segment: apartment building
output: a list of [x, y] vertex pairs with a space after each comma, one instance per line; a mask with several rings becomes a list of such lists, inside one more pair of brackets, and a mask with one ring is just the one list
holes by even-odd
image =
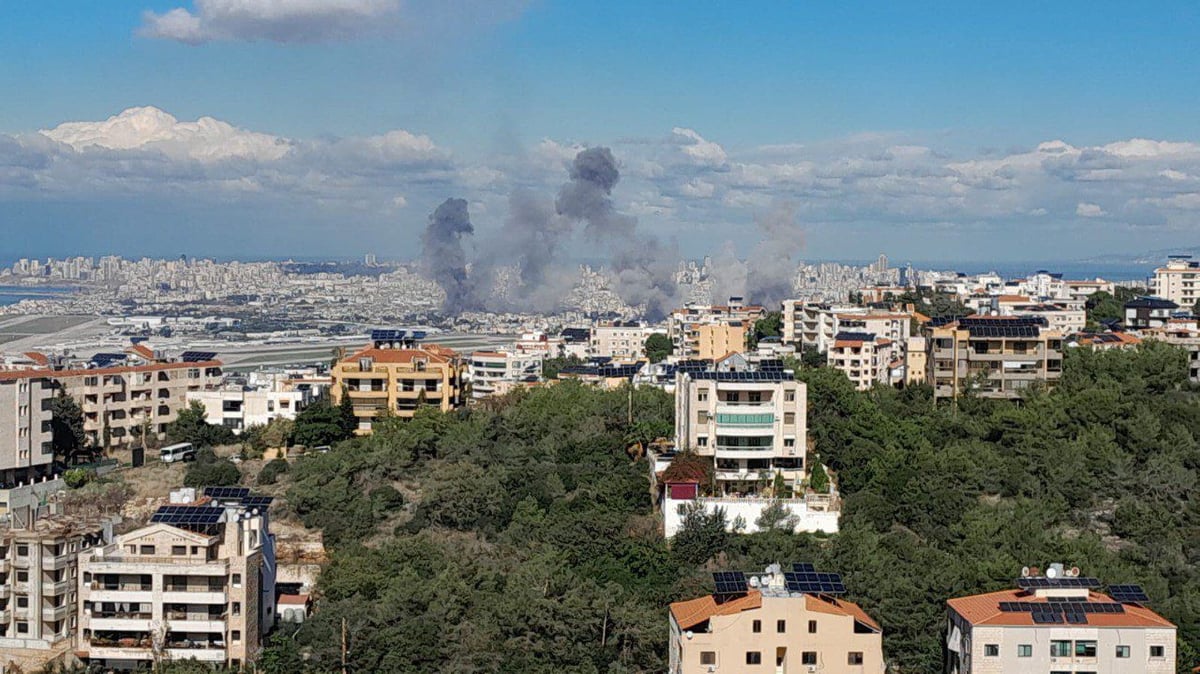
[[1086, 326], [1087, 317], [1085, 308], [1074, 308], [1064, 303], [1018, 303], [1004, 308], [999, 314], [1023, 317], [1039, 317], [1045, 319], [1048, 328], [1064, 335], [1068, 335], [1083, 331]]
[[1137, 330], [1159, 328], [1165, 327], [1171, 322], [1172, 316], [1181, 309], [1178, 304], [1170, 300], [1157, 297], [1139, 297], [1125, 303], [1124, 307], [1125, 317], [1123, 324], [1126, 329]]
[[802, 492], [802, 483], [806, 476], [805, 458], [807, 443], [806, 410], [806, 385], [795, 380], [793, 373], [779, 369], [747, 371], [682, 371], [677, 374], [676, 395], [676, 443], [678, 447], [694, 449], [700, 456], [711, 457], [715, 471], [718, 495], [752, 495], [761, 492], [765, 477], [779, 475], [797, 492]]
[[827, 353], [838, 332], [851, 332], [872, 333], [889, 340], [898, 345], [902, 345], [910, 334], [913, 314], [908, 312], [882, 311], [866, 307], [817, 303], [807, 303], [797, 300], [788, 300], [783, 303], [783, 315], [782, 342], [804, 348], [813, 348], [822, 353]]
[[912, 336], [907, 339], [906, 347], [903, 354], [904, 364], [904, 386], [925, 384], [928, 366], [926, 338], [922, 336]]
[[187, 351], [177, 358], [170, 358], [138, 343], [122, 353], [100, 353], [85, 362], [48, 363], [45, 367], [0, 371], [0, 382], [47, 380], [56, 388], [62, 388], [80, 404], [84, 418], [84, 430], [89, 443], [96, 445], [120, 446], [140, 440], [143, 432], [160, 435], [186, 406], [188, 393], [218, 389], [222, 380], [222, 364], [212, 352]]
[[111, 544], [93, 550], [80, 558], [79, 623], [75, 655], [86, 662], [117, 670], [145, 668], [161, 659], [188, 660], [238, 668], [256, 659], [275, 616], [275, 548], [268, 515], [271, 498], [252, 495], [246, 487], [207, 488], [203, 497], [188, 488], [172, 494], [171, 505], [160, 507], [147, 526], [116, 537]]
[[277, 418], [292, 419], [313, 401], [319, 388], [295, 385], [290, 379], [275, 378], [256, 385], [229, 380], [219, 389], [187, 392], [187, 401], [200, 403], [204, 406], [207, 423], [222, 425], [239, 434], [246, 428], [264, 425]]
[[606, 389], [614, 389], [632, 383], [635, 378], [641, 374], [646, 365], [645, 361], [616, 364], [605, 358], [594, 358], [583, 364], [564, 367], [559, 371], [557, 379], [565, 381], [571, 380]]
[[468, 365], [455, 351], [435, 344], [422, 344], [423, 332], [409, 333], [403, 330], [377, 330], [372, 333], [371, 345], [337, 363], [332, 370], [332, 393], [335, 404], [340, 404], [343, 394], [351, 397], [360, 435], [369, 434], [374, 419], [386, 412], [401, 418], [411, 418], [419, 407], [428, 406], [447, 412], [464, 405], [463, 384]]
[[847, 591], [838, 573], [817, 573], [811, 564], [795, 564], [785, 572], [777, 563], [760, 574], [728, 571], [714, 573], [715, 593], [669, 605], [669, 674], [708, 674], [715, 672], [764, 673], [820, 672], [832, 674], [860, 674], [885, 672], [880, 625], [856, 604], [841, 597]]
[[1190, 255], [1175, 255], [1168, 257], [1166, 265], [1155, 270], [1152, 286], [1152, 290], [1155, 296], [1171, 301], [1182, 307], [1191, 309], [1200, 299], [1200, 261], [1193, 260]]
[[48, 474], [52, 470], [53, 457], [50, 400], [54, 394], [52, 381], [43, 377], [3, 378], [4, 373], [0, 371], [0, 485], [9, 485], [34, 480]]
[[1166, 327], [1156, 330], [1143, 332], [1144, 336], [1149, 339], [1157, 339], [1182, 348], [1188, 352], [1188, 370], [1189, 380], [1196, 384], [1200, 384], [1200, 325], [1196, 320], [1184, 323], [1172, 321]]
[[589, 356], [604, 357], [619, 361], [634, 361], [645, 358], [645, 341], [655, 330], [636, 322], [614, 322], [593, 326], [590, 331], [588, 352]]
[[899, 368], [900, 364], [894, 362], [897, 358], [895, 343], [891, 340], [872, 333], [856, 332], [838, 332], [826, 355], [827, 366], [843, 372], [859, 390], [868, 390], [878, 384], [889, 385], [892, 381], [891, 374], [894, 368]]
[[1016, 582], [1017, 588], [949, 600], [944, 671], [948, 674], [973, 674], [1019, 672], [1135, 672], [1151, 674], [1168, 674], [1176, 672], [1176, 626], [1147, 607], [1149, 599], [1137, 585], [1109, 585], [1107, 593], [1101, 592], [1100, 580], [1078, 576], [1078, 569], [1066, 569], [1055, 563], [1041, 576], [1039, 569], [1027, 569]]
[[9, 671], [6, 666], [11, 663], [18, 664], [29, 671], [68, 651], [78, 623], [77, 599], [80, 557], [112, 540], [112, 521], [93, 512], [45, 513], [27, 509], [8, 517], [0, 531], [0, 670]]
[[1049, 329], [1040, 317], [999, 317], [971, 316], [947, 322], [933, 321], [926, 327], [928, 372], [927, 380], [934, 388], [935, 399], [955, 398], [969, 389], [975, 395], [993, 398], [1019, 398], [1023, 390], [1036, 382], [1051, 387], [1061, 378], [1063, 337], [1061, 333]]
[[542, 372], [543, 358], [541, 354], [524, 354], [509, 352], [477, 351], [470, 355], [468, 373], [472, 400], [479, 400], [495, 395], [503, 395], [517, 387], [530, 385], [539, 381]]
[[[745, 336], [766, 313], [763, 307], [755, 305], [745, 305], [740, 297], [730, 297], [728, 305], [702, 305], [690, 303], [672, 312], [668, 319], [668, 334], [674, 346], [674, 355], [681, 359], [710, 358], [719, 357], [730, 351], [742, 351], [745, 347]], [[701, 326], [724, 326], [724, 328], [709, 328], [702, 331]], [[718, 348], [735, 345], [718, 352]], [[702, 356], [702, 351], [711, 355]]]

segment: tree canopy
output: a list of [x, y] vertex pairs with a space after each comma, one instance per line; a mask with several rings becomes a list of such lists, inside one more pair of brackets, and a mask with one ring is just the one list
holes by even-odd
[[169, 443], [188, 442], [199, 448], [230, 444], [236, 442], [236, 436], [231, 429], [221, 425], [211, 424], [206, 421], [206, 412], [203, 404], [197, 401], [193, 401], [178, 413], [177, 418], [166, 425], [166, 438]]
[[646, 355], [651, 363], [656, 363], [660, 362], [673, 353], [674, 346], [671, 340], [667, 335], [660, 333], [653, 333], [645, 341], [644, 347]]

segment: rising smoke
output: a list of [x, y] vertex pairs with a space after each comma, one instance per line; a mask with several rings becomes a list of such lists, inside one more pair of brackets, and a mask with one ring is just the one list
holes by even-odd
[[432, 212], [422, 239], [423, 246], [422, 259], [426, 270], [430, 277], [441, 285], [446, 294], [442, 310], [449, 314], [456, 314], [470, 307], [472, 293], [466, 266], [466, 259], [462, 238], [474, 234], [474, 228], [470, 221], [467, 201], [459, 198], [448, 198]]
[[770, 309], [776, 308], [793, 293], [797, 259], [804, 246], [803, 227], [797, 222], [795, 205], [791, 203], [780, 203], [767, 212], [756, 217], [755, 221], [761, 237], [747, 260], [739, 259], [733, 242], [726, 242], [719, 253], [713, 258], [710, 273], [713, 301], [723, 301], [733, 296], [740, 296]]

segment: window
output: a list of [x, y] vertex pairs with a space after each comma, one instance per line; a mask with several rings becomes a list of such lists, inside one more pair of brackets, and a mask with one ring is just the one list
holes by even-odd
[[187, 546], [183, 545], [175, 545], [171, 547], [172, 555], [177, 556], [185, 556], [187, 553]]
[[848, 654], [847, 663], [850, 665], [863, 665], [863, 652], [849, 652]]
[[1164, 646], [1158, 645], [1156, 646], [1150, 646], [1149, 650], [1151, 658], [1164, 658]]
[[232, 580], [231, 582], [233, 587], [241, 587], [242, 581], [241, 574], [234, 573], [236, 574], [232, 574]]
[[140, 554], [146, 556], [151, 556], [155, 555], [155, 545], [140, 545]]
[[708, 392], [705, 390], [701, 390], [697, 392], [697, 400], [700, 402], [708, 402]]
[[234, 643], [241, 643], [241, 630], [231, 630], [231, 641]]
[[984, 655], [987, 657], [995, 657], [999, 656], [999, 644], [986, 644], [984, 648]]
[[232, 613], [235, 617], [241, 615], [241, 602], [232, 602]]
[[787, 402], [795, 402], [795, 391], [790, 391], [785, 391], [784, 396], [784, 400]]
[[785, 412], [784, 417], [784, 425], [795, 425], [795, 412]]
[[28, 597], [24, 596], [18, 596], [16, 600], [16, 604], [18, 608], [28, 608]]
[[708, 447], [708, 436], [697, 436], [697, 446], [702, 447]]
[[1091, 641], [1075, 641], [1075, 650], [1074, 652], [1076, 657], [1096, 657], [1097, 651], [1097, 642], [1093, 640]]
[[700, 665], [716, 665], [716, 652], [712, 651], [704, 651], [700, 653]]
[[761, 652], [753, 651], [746, 652], [745, 660], [747, 665], [757, 665], [761, 664]]
[[813, 634], [817, 633], [817, 621], [811, 619], [808, 623], [808, 633]]
[[757, 403], [762, 402], [762, 396], [761, 392], [754, 391], [748, 393], [748, 398], [749, 402]]
[[29, 546], [26, 544], [18, 544], [17, 549], [17, 556], [25, 557], [29, 555]]
[[1050, 653], [1051, 657], [1071, 657], [1072, 653], [1072, 641], [1051, 641], [1050, 648]]
[[1018, 657], [1032, 657], [1032, 644], [1020, 644], [1017, 648], [1017, 653]]
[[19, 582], [26, 582], [29, 580], [29, 576], [28, 571], [22, 570], [18, 570], [16, 576], [16, 580]]
[[29, 632], [28, 623], [24, 622], [17, 622], [17, 632], [21, 634], [26, 634]]
[[761, 633], [762, 629], [762, 625], [761, 620], [754, 620], [752, 623], [752, 633]]
[[786, 620], [777, 620], [777, 633], [786, 633]]
[[817, 665], [817, 653], [810, 651], [806, 651], [801, 653], [801, 665]]
[[1116, 658], [1130, 658], [1130, 647], [1127, 645], [1116, 645]]
[[795, 445], [795, 438], [784, 438], [784, 447], [793, 448]]
[[697, 424], [707, 424], [709, 421], [709, 417], [707, 411], [701, 410], [697, 412], [696, 420], [697, 418]]

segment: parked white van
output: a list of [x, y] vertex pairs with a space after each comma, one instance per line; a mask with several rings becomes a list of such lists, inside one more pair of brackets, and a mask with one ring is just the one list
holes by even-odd
[[165, 463], [170, 463], [180, 461], [186, 462], [195, 460], [196, 456], [196, 450], [192, 443], [183, 442], [167, 446], [160, 449], [160, 460]]

